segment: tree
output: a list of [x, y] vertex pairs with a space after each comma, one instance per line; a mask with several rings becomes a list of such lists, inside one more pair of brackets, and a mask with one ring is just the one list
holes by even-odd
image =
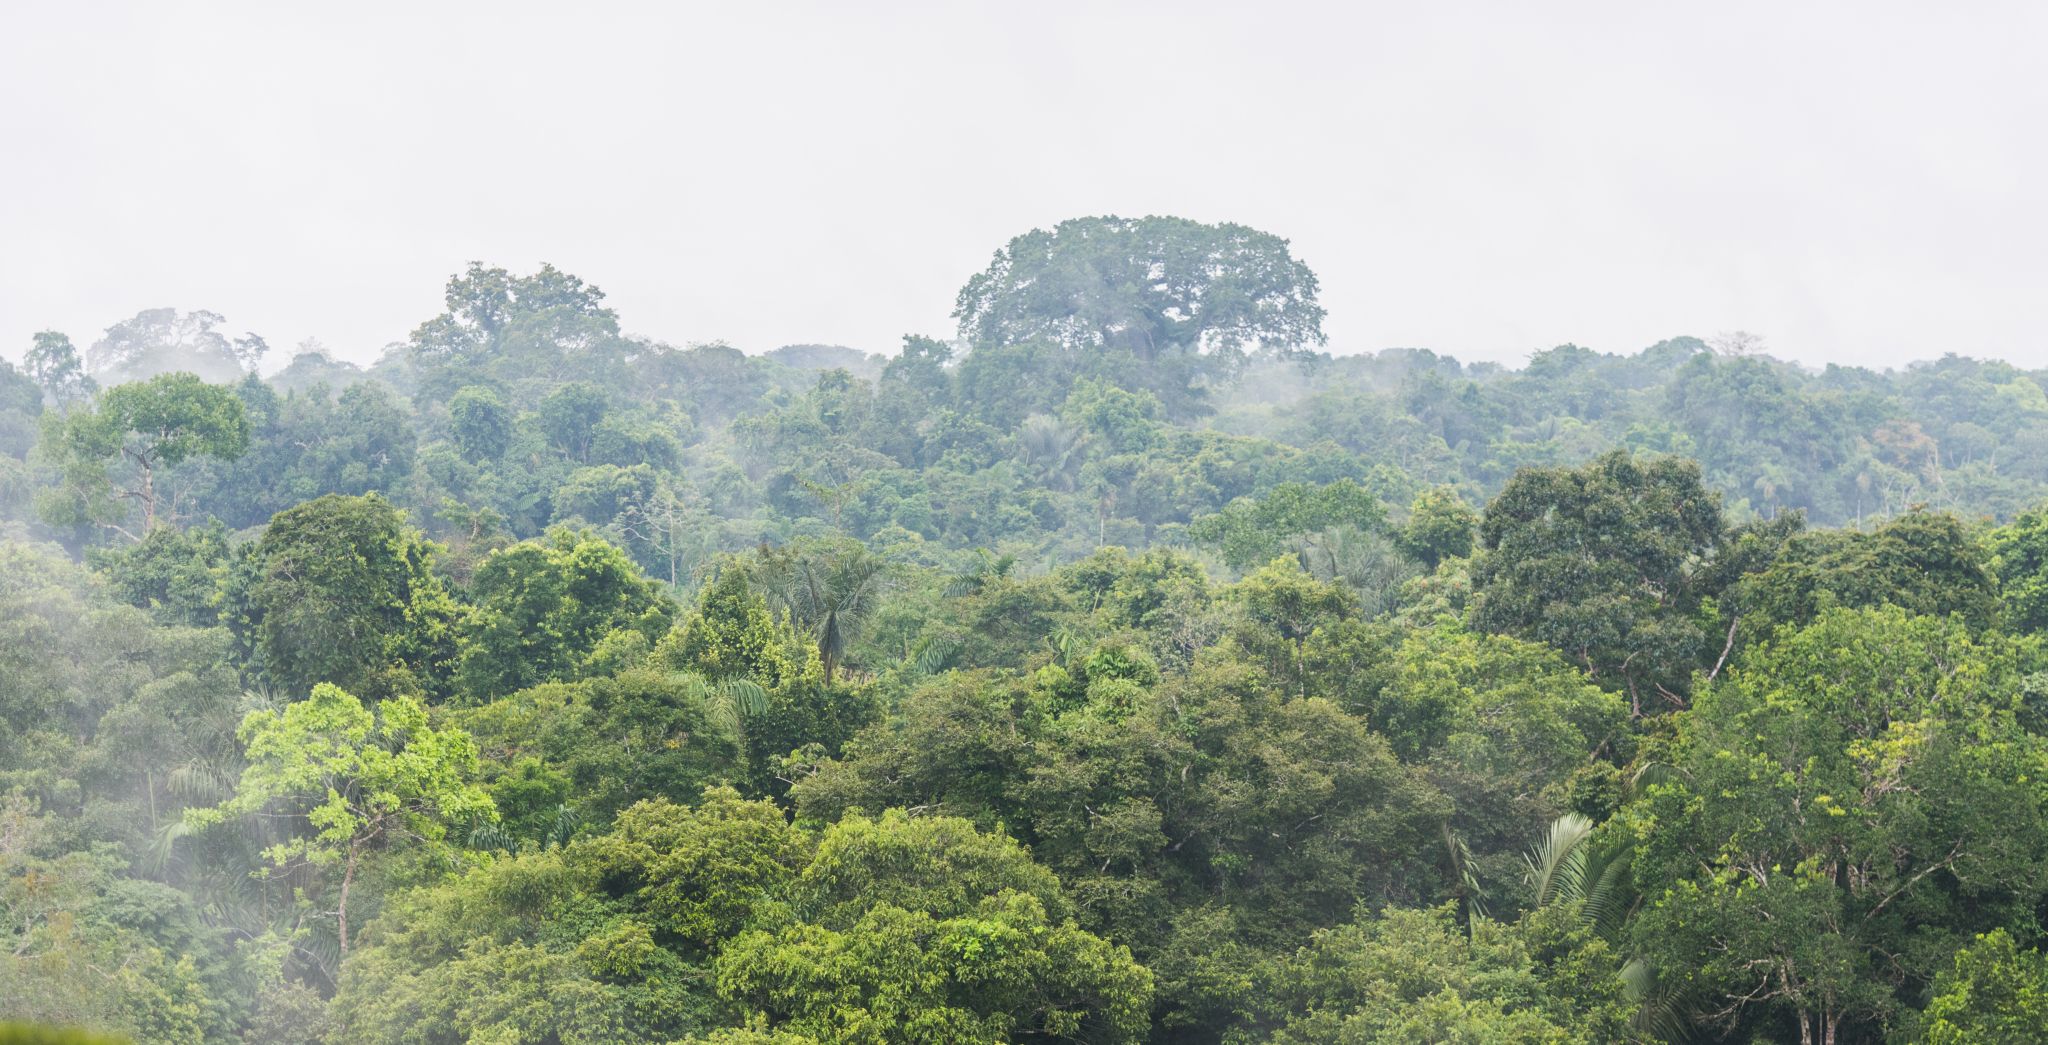
[[729, 563], [702, 593], [699, 604], [655, 650], [654, 661], [674, 670], [701, 676], [714, 694], [734, 680], [750, 680], [767, 692], [766, 708], [747, 720], [743, 742], [749, 764], [746, 785], [753, 794], [781, 793], [788, 783], [779, 777], [784, 757], [813, 743], [833, 755], [880, 711], [874, 694], [868, 690], [823, 686], [823, 667], [816, 644], [798, 633], [785, 614], [770, 613], [766, 598], [749, 584], [743, 564]]
[[263, 338], [252, 333], [235, 340], [212, 328], [224, 322], [223, 316], [201, 309], [180, 315], [175, 308], [145, 309], [135, 316], [107, 328], [103, 337], [89, 348], [85, 365], [95, 374], [136, 380], [167, 372], [194, 371], [214, 381], [230, 382], [255, 369], [268, 348]]
[[2048, 1040], [2048, 955], [2019, 949], [2004, 928], [1977, 936], [1973, 945], [1957, 953], [1953, 968], [1943, 972], [1936, 988], [1939, 992], [1927, 1009], [1923, 1038], [1930, 1045], [2041, 1045]]
[[[142, 537], [119, 526], [128, 509], [119, 502], [133, 500], [143, 507], [143, 536], [157, 524], [158, 504], [155, 479], [157, 471], [201, 454], [232, 462], [248, 450], [251, 431], [240, 400], [224, 387], [207, 384], [191, 373], [171, 373], [110, 388], [96, 395], [92, 408], [43, 414], [43, 455], [64, 470], [62, 485], [38, 497], [39, 512], [54, 525], [99, 525], [139, 541]], [[135, 467], [137, 478], [117, 480], [108, 463], [117, 459]]]
[[883, 383], [901, 383], [923, 394], [935, 405], [943, 405], [948, 396], [951, 381], [945, 367], [952, 360], [953, 352], [949, 345], [936, 339], [915, 335], [905, 335], [903, 349], [898, 356], [885, 365], [881, 377]]
[[2037, 633], [2048, 631], [2048, 506], [2023, 513], [2010, 524], [1992, 532], [1987, 539], [1988, 570], [1998, 581], [2004, 608], [2003, 618], [2008, 629], [2020, 633]]
[[551, 443], [565, 455], [581, 463], [588, 464], [593, 433], [609, 409], [609, 397], [603, 390], [587, 382], [573, 382], [556, 389], [543, 400], [538, 411], [541, 426]]
[[316, 684], [330, 682], [380, 697], [398, 693], [425, 695], [443, 693], [455, 656], [456, 607], [431, 569], [438, 547], [404, 523], [396, 509], [374, 493], [360, 498], [329, 494], [277, 514], [248, 559], [255, 575], [248, 583], [249, 611], [229, 625], [254, 639], [264, 672], [292, 693], [308, 693]]
[[1315, 275], [1289, 254], [1286, 240], [1236, 224], [1208, 225], [1173, 217], [1130, 219], [1107, 216], [1074, 219], [1016, 237], [996, 253], [988, 269], [970, 279], [958, 294], [954, 315], [960, 322], [960, 335], [979, 346], [998, 347], [1042, 339], [1081, 352], [1126, 351], [1148, 363], [1174, 353], [1221, 355], [1229, 371], [1251, 344], [1288, 352], [1325, 343]]
[[504, 268], [487, 268], [480, 262], [471, 262], [466, 272], [449, 277], [445, 294], [447, 311], [413, 330], [406, 347], [407, 361], [419, 378], [421, 396], [445, 401], [467, 385], [539, 375], [563, 381], [572, 377], [615, 376], [610, 372], [628, 346], [618, 335], [617, 313], [601, 305], [604, 295], [598, 288], [547, 264], [529, 276], [514, 277]]
[[468, 386], [459, 391], [449, 403], [451, 436], [466, 458], [473, 462], [496, 459], [504, 454], [513, 436], [513, 416], [494, 390], [483, 386]]
[[1449, 487], [1439, 487], [1420, 494], [1410, 508], [1410, 521], [1393, 532], [1393, 542], [1396, 549], [1433, 572], [1445, 558], [1469, 558], [1479, 517]]
[[600, 642], [623, 628], [637, 634], [648, 649], [666, 633], [680, 609], [624, 553], [589, 530], [555, 529], [545, 541], [527, 542], [492, 554], [473, 574], [470, 607], [458, 626], [461, 645], [457, 686], [470, 701], [487, 701], [542, 682], [574, 680]]
[[1891, 520], [1870, 533], [1851, 530], [1812, 531], [1790, 535], [1769, 567], [1744, 585], [1745, 631], [1755, 638], [1767, 637], [1777, 626], [1810, 624], [1826, 604], [1869, 608], [1889, 602], [1916, 614], [1941, 616], [1960, 612], [1975, 628], [1990, 628], [1999, 618], [1998, 583], [1984, 565], [1985, 553], [1952, 514], [1915, 511]]
[[612, 833], [580, 843], [576, 856], [601, 875], [635, 891], [657, 927], [693, 941], [707, 949], [738, 933], [764, 904], [803, 871], [810, 857], [808, 839], [790, 825], [781, 810], [769, 801], [746, 801], [730, 786], [705, 787], [700, 804], [693, 808], [659, 799], [639, 802], [620, 813]]
[[761, 547], [750, 567], [755, 581], [796, 628], [815, 637], [825, 685], [831, 686], [835, 670], [876, 612], [894, 571], [886, 561], [856, 544], [838, 550]]
[[1215, 514], [1197, 519], [1187, 532], [1191, 540], [1217, 547], [1226, 563], [1240, 570], [1272, 561], [1287, 538], [1322, 532], [1336, 526], [1349, 526], [1361, 532], [1373, 532], [1385, 524], [1385, 514], [1378, 500], [1350, 479], [1341, 479], [1322, 487], [1301, 483], [1282, 483], [1261, 499], [1239, 498]]
[[376, 848], [401, 839], [433, 849], [443, 846], [450, 824], [497, 817], [489, 796], [472, 782], [480, 766], [475, 742], [461, 730], [434, 730], [422, 705], [407, 696], [386, 700], [373, 714], [357, 697], [323, 682], [306, 699], [278, 709], [251, 711], [237, 731], [249, 761], [232, 798], [217, 807], [187, 811], [187, 822], [199, 828], [237, 817], [302, 815], [314, 831], [270, 846], [264, 855], [281, 875], [300, 865], [343, 865], [335, 914], [342, 953], [349, 949], [348, 910], [351, 889], [363, 857]]
[[825, 832], [814, 859], [787, 891], [790, 915], [733, 939], [715, 963], [720, 994], [775, 1024], [820, 1040], [1007, 1042], [1020, 1035], [1071, 1041], [1137, 1042], [1145, 1034], [1152, 976], [1123, 948], [1077, 928], [1056, 880], [1008, 837], [984, 835], [966, 821], [949, 818], [912, 819], [893, 810], [878, 821], [851, 815]]
[[1307, 638], [1326, 623], [1356, 616], [1356, 599], [1341, 587], [1320, 583], [1305, 573], [1293, 559], [1281, 556], [1267, 566], [1255, 571], [1229, 590], [1229, 597], [1244, 604], [1256, 618], [1269, 622], [1294, 651], [1297, 685], [1305, 696], [1307, 683], [1304, 649]]
[[1296, 952], [1279, 955], [1259, 970], [1266, 994], [1257, 1001], [1263, 1023], [1279, 1025], [1269, 1039], [1277, 1045], [1314, 1042], [1359, 1045], [1369, 1042], [1439, 1043], [1552, 1042], [1591, 1043], [1625, 1040], [1624, 1003], [1613, 955], [1602, 942], [1557, 932], [1546, 918], [1534, 917], [1517, 924], [1483, 921], [1462, 932], [1448, 910], [1389, 910], [1369, 919], [1362, 903], [1355, 923], [1319, 929]]
[[1646, 900], [1629, 936], [1664, 983], [1690, 984], [1696, 1013], [1734, 1036], [1826, 1041], [1859, 1040], [1892, 1025], [1923, 996], [1941, 959], [1979, 933], [2032, 916], [2048, 882], [2048, 825], [2039, 796], [2048, 750], [2017, 721], [2019, 680], [2039, 662], [2034, 646], [1992, 633], [1978, 640], [1960, 618], [1915, 617], [1895, 606], [1826, 609], [1805, 629], [1781, 628], [1773, 640], [1746, 650], [1731, 670], [1697, 694], [1665, 766], [1643, 777], [1645, 797], [1622, 807], [1623, 830], [1637, 841], [1631, 871]]
[[1641, 461], [1617, 450], [1578, 468], [1528, 468], [1520, 470], [1485, 511], [1480, 532], [1485, 554], [1474, 559], [1472, 627], [1551, 644], [1592, 674], [1598, 683], [1627, 690], [1635, 714], [1658, 693], [1682, 706], [1691, 670], [1704, 648], [1704, 634], [1688, 617], [1705, 596], [1695, 583], [1698, 564], [1713, 554], [1722, 540], [1720, 498], [1703, 487], [1697, 463], [1667, 457]]
[[91, 398], [98, 390], [98, 383], [86, 373], [68, 336], [56, 331], [42, 331], [34, 335], [33, 346], [24, 358], [24, 370], [52, 401], [61, 407]]

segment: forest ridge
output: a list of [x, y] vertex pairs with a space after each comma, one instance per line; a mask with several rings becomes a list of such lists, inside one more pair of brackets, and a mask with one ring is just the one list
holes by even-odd
[[1414, 350], [1331, 356], [1314, 273], [1275, 235], [1237, 225], [1103, 216], [1017, 236], [959, 289], [952, 337], [907, 336], [894, 356], [799, 344], [764, 354], [627, 337], [600, 289], [567, 272], [470, 266], [446, 283], [446, 308], [363, 370], [308, 342], [266, 380], [267, 341], [207, 311], [143, 310], [84, 347], [47, 330], [0, 377], [0, 895], [8, 913], [0, 1015], [154, 1042], [1172, 1042], [2035, 1041], [2048, 1021], [2048, 743], [2048, 373], [1950, 355], [1897, 372], [1796, 366], [1748, 334], [1673, 338], [1625, 356], [1558, 345], [1516, 370]]

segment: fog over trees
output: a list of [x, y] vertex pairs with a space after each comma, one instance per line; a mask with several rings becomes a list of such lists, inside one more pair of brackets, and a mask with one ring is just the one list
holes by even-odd
[[310, 339], [287, 351], [205, 309], [148, 308], [94, 331], [42, 331], [0, 370], [0, 1014], [151, 1043], [987, 1043], [2032, 1042], [2048, 1017], [2048, 371], [1951, 351], [1900, 370], [1804, 367], [1752, 332], [1692, 331], [1621, 354], [1559, 344], [1515, 369], [1414, 349], [1331, 355], [1316, 276], [1281, 235], [1239, 225], [1102, 215], [1017, 235], [958, 288], [954, 329], [906, 333], [899, 346], [672, 344], [633, 335], [589, 274], [475, 262], [446, 280], [444, 305], [365, 369]]

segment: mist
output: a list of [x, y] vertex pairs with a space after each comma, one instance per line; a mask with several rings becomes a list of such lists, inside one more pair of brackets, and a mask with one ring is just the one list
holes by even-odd
[[1232, 5], [783, 5], [731, 9], [606, 5], [567, 19], [541, 5], [371, 6], [333, 14], [255, 6], [60, 5], [13, 10], [0, 37], [0, 130], [12, 145], [0, 192], [0, 352], [18, 360], [34, 330], [64, 329], [82, 344], [143, 308], [209, 309], [283, 347], [313, 336], [362, 366], [440, 307], [433, 288], [472, 259], [527, 270], [545, 261], [592, 278], [643, 334], [674, 343], [723, 340], [752, 353], [808, 342], [890, 353], [902, 333], [951, 334], [952, 289], [1015, 232], [1082, 214], [1169, 214], [1273, 230], [1321, 274], [1332, 352], [1416, 347], [1512, 365], [1564, 341], [1622, 353], [1677, 334], [1750, 329], [1799, 362], [1896, 366], [1952, 351], [2019, 361], [2040, 350], [2031, 291], [2041, 283], [2043, 83], [2029, 72], [2045, 35], [2039, 10], [2009, 3], [1941, 19], [1908, 5], [1736, 5], [1689, 13], [1609, 3], [1539, 11], [1518, 6], [1272, 5], [1254, 15]]

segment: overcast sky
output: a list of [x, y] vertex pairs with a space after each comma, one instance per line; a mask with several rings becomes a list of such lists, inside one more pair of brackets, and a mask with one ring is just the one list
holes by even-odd
[[209, 308], [282, 349], [309, 336], [360, 362], [440, 310], [443, 281], [472, 258], [524, 272], [546, 260], [602, 286], [629, 331], [676, 343], [722, 339], [751, 352], [814, 341], [894, 354], [904, 332], [951, 335], [953, 294], [1010, 236], [1074, 216], [1162, 214], [1247, 224], [1285, 237], [1320, 277], [1332, 351], [1411, 346], [1519, 365], [1531, 350], [1564, 342], [1628, 352], [1668, 336], [1748, 329], [1783, 357], [1891, 367], [1951, 351], [2048, 366], [2048, 197], [2043, 193], [2048, 6], [1893, 4], [1113, 4], [55, 4], [6, 0], [0, 24], [0, 352], [18, 360], [37, 329], [66, 330], [83, 350], [107, 326], [146, 307]]

